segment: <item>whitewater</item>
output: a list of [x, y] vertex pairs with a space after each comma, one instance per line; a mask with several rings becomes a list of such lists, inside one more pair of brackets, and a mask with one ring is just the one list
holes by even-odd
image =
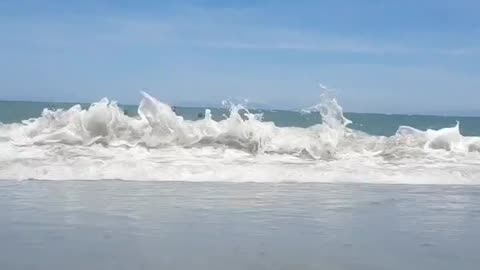
[[172, 107], [143, 92], [143, 98], [138, 107], [137, 116], [128, 116], [116, 103], [105, 98], [84, 109], [79, 105], [66, 109], [44, 109], [41, 116], [15, 123], [0, 123], [0, 180], [23, 180], [27, 179], [50, 180], [99, 180], [103, 179], [153, 181], [274, 182], [341, 182], [407, 184], [480, 184], [480, 136], [462, 136], [459, 122], [456, 126], [437, 129], [421, 130], [407, 126], [400, 126], [394, 136], [381, 136], [369, 134], [351, 127], [354, 123], [345, 117], [341, 106], [330, 95], [323, 95], [319, 104], [304, 110], [303, 114], [321, 114], [321, 122], [307, 127], [279, 126], [270, 121], [264, 121], [263, 114], [250, 112], [245, 106], [225, 102], [230, 112], [220, 120], [214, 120], [211, 111], [207, 109], [202, 119], [188, 120], [175, 113]]

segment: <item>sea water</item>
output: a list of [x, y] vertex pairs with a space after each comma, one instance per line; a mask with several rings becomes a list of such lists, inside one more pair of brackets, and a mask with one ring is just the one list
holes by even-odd
[[145, 93], [139, 106], [121, 106], [107, 99], [91, 104], [76, 104], [17, 102], [0, 102], [0, 181], [0, 269], [453, 269], [477, 269], [480, 262], [477, 254], [480, 243], [480, 117], [419, 116], [345, 113], [335, 99], [323, 97], [319, 104], [300, 111], [274, 111], [250, 110], [244, 105], [225, 103], [225, 109], [173, 108]]
[[83, 180], [106, 180], [193, 181], [256, 182], [329, 182], [435, 184], [480, 184], [480, 118], [360, 114], [345, 114], [334, 98], [323, 97], [319, 104], [298, 112], [278, 111], [250, 111], [242, 105], [226, 103], [226, 110], [215, 109], [173, 108], [143, 92], [143, 99], [138, 107], [122, 107], [107, 99], [88, 105], [1, 102], [0, 107], [0, 172], [0, 179]]
[[0, 268], [8, 270], [33, 269], [43, 270], [60, 269], [82, 270], [177, 269], [231, 270], [242, 269], [341, 269], [378, 270], [430, 269], [439, 270], [462, 269], [476, 270], [480, 264], [478, 253], [480, 238], [480, 188], [475, 186], [343, 184], [335, 183], [256, 183], [109, 181], [33, 181], [0, 181]]

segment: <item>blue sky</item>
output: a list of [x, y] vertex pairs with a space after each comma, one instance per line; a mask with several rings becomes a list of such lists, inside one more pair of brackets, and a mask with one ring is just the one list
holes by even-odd
[[106, 1], [2, 0], [0, 4], [0, 99], [55, 101], [95, 101], [105, 96], [126, 103], [138, 104], [140, 89], [170, 103], [187, 105], [216, 104], [227, 98], [243, 98], [281, 108], [299, 108], [315, 104], [320, 94], [319, 83], [332, 87], [346, 110], [365, 112], [456, 112], [480, 110], [480, 18], [480, 1], [425, 0], [421, 1], [360, 1], [303, 1], [259, 0], [211, 1], [203, 0], [175, 1]]

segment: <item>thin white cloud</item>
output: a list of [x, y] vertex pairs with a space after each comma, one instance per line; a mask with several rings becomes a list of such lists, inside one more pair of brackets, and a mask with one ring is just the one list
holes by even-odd
[[349, 40], [340, 40], [336, 38], [327, 38], [313, 42], [310, 38], [303, 39], [299, 39], [292, 41], [265, 40], [247, 41], [209, 41], [199, 44], [202, 46], [223, 49], [248, 50], [275, 51], [287, 51], [333, 53], [358, 54], [387, 55], [409, 55], [416, 54], [433, 55], [456, 56], [470, 56], [480, 54], [480, 48], [426, 48], [418, 46], [406, 46], [399, 44], [396, 45], [361, 41]]
[[293, 42], [289, 41], [264, 41], [248, 42], [236, 41], [230, 42], [226, 41], [208, 42], [201, 44], [207, 47], [233, 49], [256, 50], [282, 50], [289, 51], [337, 53], [362, 54], [389, 54], [387, 53], [402, 54], [413, 53], [418, 52], [418, 50], [410, 48], [379, 46], [362, 44], [361, 42], [352, 42], [340, 43], [333, 40], [328, 40], [316, 43], [297, 41]]

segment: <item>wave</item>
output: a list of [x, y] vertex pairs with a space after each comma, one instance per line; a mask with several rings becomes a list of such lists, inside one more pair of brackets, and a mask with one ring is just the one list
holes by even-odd
[[350, 128], [351, 121], [344, 117], [342, 108], [334, 98], [324, 95], [318, 105], [305, 109], [304, 113], [321, 113], [321, 122], [308, 128], [290, 127], [278, 127], [272, 122], [264, 122], [261, 114], [254, 114], [242, 105], [228, 104], [229, 114], [221, 121], [213, 121], [210, 109], [205, 111], [204, 118], [196, 121], [186, 120], [174, 112], [171, 107], [142, 92], [143, 98], [138, 108], [138, 117], [127, 116], [117, 104], [105, 98], [84, 110], [78, 104], [67, 110], [54, 110], [44, 109], [40, 117], [13, 124], [0, 124], [0, 146], [6, 151], [0, 159], [0, 179], [116, 179], [139, 180], [242, 181], [342, 181], [420, 183], [473, 183], [480, 178], [480, 137], [461, 136], [458, 122], [455, 127], [423, 131], [407, 126], [400, 126], [394, 136], [388, 137], [370, 135]]

